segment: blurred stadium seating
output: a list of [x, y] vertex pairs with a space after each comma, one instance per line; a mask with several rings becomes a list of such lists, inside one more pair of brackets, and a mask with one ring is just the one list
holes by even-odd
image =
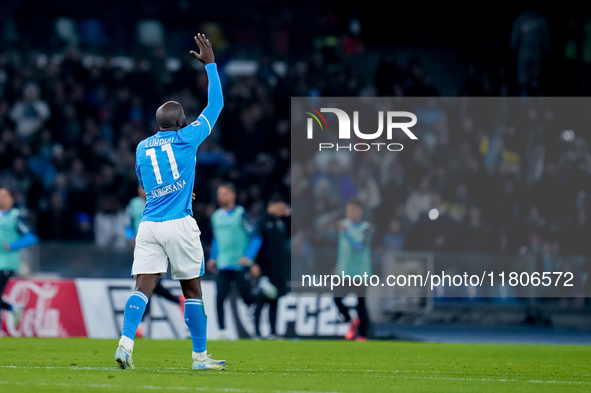
[[[431, 0], [427, 6], [404, 4], [407, 21], [400, 16], [382, 32], [387, 17], [361, 5], [348, 14], [330, 2], [305, 1], [297, 6], [281, 3], [254, 14], [251, 7], [269, 5], [263, 1], [241, 5], [237, 0], [224, 7], [208, 3], [122, 0], [47, 3], [7, 1], [0, 8], [0, 185], [14, 189], [18, 205], [25, 209], [43, 241], [94, 241], [97, 222], [111, 227], [109, 245], [127, 249], [120, 217], [128, 201], [136, 195], [135, 145], [156, 130], [153, 113], [161, 102], [174, 99], [182, 103], [189, 118], [195, 118], [204, 106], [207, 86], [204, 71], [187, 56], [193, 34], [201, 28], [211, 37], [222, 72], [226, 104], [216, 129], [199, 150], [194, 211], [207, 246], [212, 236], [206, 222], [215, 208], [215, 187], [223, 180], [237, 183], [239, 201], [257, 218], [268, 198], [277, 193], [289, 199], [290, 191], [307, 194], [308, 202], [297, 219], [316, 218], [339, 211], [347, 197], [359, 193], [374, 214], [391, 219], [379, 223], [374, 246], [385, 251], [408, 250], [487, 253], [513, 256], [531, 252], [541, 259], [557, 260], [566, 255], [591, 255], [591, 159], [588, 130], [576, 130], [571, 134], [555, 127], [543, 100], [532, 100], [525, 117], [499, 131], [489, 129], [470, 113], [453, 113], [447, 127], [436, 127], [412, 149], [391, 162], [373, 160], [357, 163], [355, 172], [345, 165], [319, 169], [312, 161], [291, 167], [289, 107], [290, 96], [338, 96], [383, 95], [417, 96], [588, 95], [590, 91], [591, 43], [590, 20], [576, 17], [578, 8], [538, 14], [506, 14], [493, 10], [485, 22], [477, 16], [463, 24], [456, 7], [474, 7], [463, 1], [447, 8]], [[328, 172], [346, 184], [342, 194], [314, 189], [303, 180], [316, 172]], [[451, 213], [430, 237], [417, 236], [423, 214], [436, 205]], [[524, 82], [518, 72], [520, 56], [531, 57], [541, 68], [540, 80]], [[545, 25], [535, 37], [519, 37], [519, 27], [525, 17]], [[40, 260], [40, 271], [60, 270], [56, 263]], [[441, 99], [428, 101], [430, 112], [444, 111]], [[549, 40], [537, 49], [531, 41]], [[35, 15], [25, 12], [34, 3]], [[104, 276], [90, 268], [88, 275]], [[440, 24], [447, 16], [451, 26]], [[305, 234], [295, 240], [310, 241]], [[82, 267], [75, 274], [85, 275]]]

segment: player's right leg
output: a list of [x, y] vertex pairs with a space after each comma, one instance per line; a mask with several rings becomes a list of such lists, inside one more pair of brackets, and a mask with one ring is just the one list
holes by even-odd
[[121, 336], [118, 347], [115, 354], [115, 358], [121, 369], [133, 369], [134, 365], [132, 355], [134, 345], [134, 341], [137, 330], [145, 311], [147, 305], [154, 288], [157, 284], [160, 278], [160, 274], [139, 274], [136, 279], [136, 286], [135, 290], [129, 298], [125, 306], [123, 327]]
[[159, 230], [162, 223], [156, 222], [142, 222], [139, 227], [134, 250], [134, 260], [132, 270], [132, 275], [136, 276], [136, 285], [135, 290], [129, 298], [125, 307], [122, 334], [119, 344], [115, 354], [115, 358], [120, 368], [127, 369], [134, 368], [132, 356], [135, 336], [150, 297], [159, 281], [161, 274], [167, 271], [168, 259], [163, 247], [160, 242], [160, 235]]

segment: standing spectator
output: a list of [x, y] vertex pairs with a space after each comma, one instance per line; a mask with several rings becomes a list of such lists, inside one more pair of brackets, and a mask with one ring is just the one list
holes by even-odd
[[431, 203], [430, 182], [428, 177], [424, 177], [421, 181], [417, 190], [411, 192], [406, 201], [406, 214], [409, 219], [414, 223], [416, 223], [422, 213], [426, 213], [431, 207]]
[[95, 242], [98, 246], [124, 248], [127, 243], [125, 235], [125, 230], [127, 219], [126, 215], [119, 202], [114, 196], [108, 195], [104, 195], [99, 199], [98, 206], [98, 211], [95, 217], [94, 226], [95, 238]]
[[357, 189], [357, 197], [361, 200], [370, 216], [373, 211], [382, 203], [382, 197], [377, 182], [371, 174], [366, 166], [361, 166], [356, 170], [355, 185]]
[[549, 52], [550, 40], [548, 27], [546, 18], [541, 13], [536, 10], [525, 10], [520, 13], [514, 21], [511, 33], [511, 48], [515, 51], [517, 62], [517, 75], [520, 95], [534, 94], [539, 92], [543, 58]]
[[396, 217], [389, 221], [388, 228], [388, 232], [383, 235], [382, 241], [382, 245], [389, 251], [400, 251], [404, 249], [405, 236], [402, 231], [401, 226], [400, 220]]
[[23, 94], [23, 100], [17, 101], [11, 110], [10, 115], [11, 120], [16, 124], [16, 131], [18, 136], [24, 140], [28, 140], [42, 127], [44, 122], [50, 117], [50, 110], [48, 104], [44, 101], [40, 99], [40, 91], [39, 86], [35, 83], [31, 82], [24, 87]]
[[477, 206], [471, 206], [468, 210], [468, 214], [463, 225], [462, 231], [464, 240], [459, 244], [461, 251], [476, 252], [488, 252], [492, 250], [491, 232], [489, 223], [481, 218], [481, 209]]

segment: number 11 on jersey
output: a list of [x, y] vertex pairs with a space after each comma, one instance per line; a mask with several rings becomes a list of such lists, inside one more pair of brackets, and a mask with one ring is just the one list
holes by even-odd
[[[175, 180], [180, 177], [177, 164], [172, 148], [171, 144], [166, 144], [161, 146], [162, 151], [167, 153], [168, 158], [172, 173]], [[146, 151], [146, 155], [150, 157], [156, 179], [158, 184], [162, 184], [163, 182], [161, 174], [156, 155], [156, 151], [155, 148], [151, 148]]]

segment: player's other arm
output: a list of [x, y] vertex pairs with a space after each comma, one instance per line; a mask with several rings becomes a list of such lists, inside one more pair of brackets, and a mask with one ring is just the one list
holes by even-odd
[[17, 251], [24, 248], [31, 246], [39, 242], [39, 238], [35, 235], [26, 221], [23, 217], [19, 217], [17, 223], [18, 231], [21, 235], [21, 237], [15, 241], [5, 244], [6, 251]]
[[207, 262], [207, 269], [212, 272], [215, 271], [218, 252], [218, 243], [216, 238], [214, 237], [211, 244], [210, 256]]
[[126, 223], [124, 231], [125, 233], [126, 240], [130, 242], [130, 243], [134, 248], [135, 244], [135, 239], [136, 235], [137, 235], [133, 226], [133, 221], [131, 207], [131, 202], [126, 208], [125, 212], [126, 214]]
[[252, 266], [257, 255], [261, 247], [263, 239], [258, 228], [257, 224], [250, 217], [247, 213], [244, 213], [242, 220], [242, 225], [243, 229], [247, 234], [249, 238], [249, 242], [244, 256], [239, 261], [241, 265]]
[[194, 51], [190, 51], [196, 58], [204, 64], [208, 77], [209, 82], [208, 87], [208, 104], [199, 117], [202, 117], [207, 125], [209, 134], [220, 114], [223, 107], [223, 97], [220, 79], [219, 77], [211, 43], [202, 33], [194, 37], [200, 51], [199, 55]]

